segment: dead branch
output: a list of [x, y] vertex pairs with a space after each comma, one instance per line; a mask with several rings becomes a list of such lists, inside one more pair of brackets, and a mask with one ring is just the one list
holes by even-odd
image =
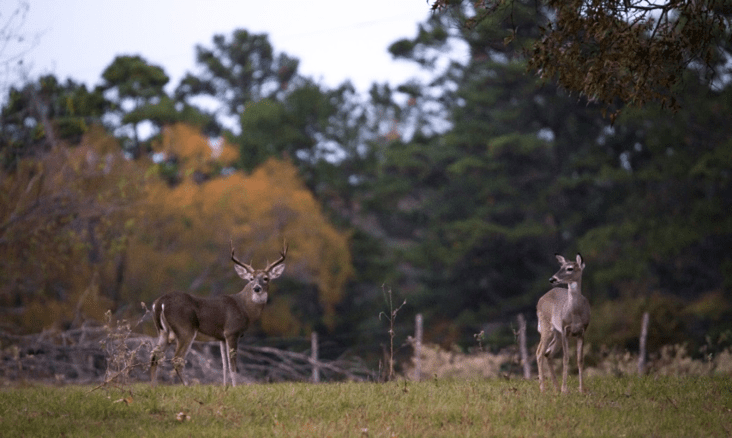
[[[152, 337], [131, 332], [129, 324], [111, 327], [88, 325], [62, 332], [47, 331], [31, 335], [15, 335], [0, 331], [0, 381], [35, 381], [60, 384], [98, 384], [92, 391], [106, 385], [148, 380], [150, 350], [155, 341]], [[349, 380], [355, 381], [374, 380], [374, 374], [357, 358], [341, 358], [331, 361], [319, 360], [314, 362], [308, 354], [261, 346], [241, 345], [239, 349], [240, 381], [247, 382], [309, 381], [314, 366], [319, 367], [322, 381]], [[222, 368], [218, 342], [197, 342], [193, 345], [187, 358], [186, 373], [192, 381], [201, 384], [219, 384], [222, 379]], [[173, 368], [171, 363], [172, 351], [168, 351], [168, 357], [161, 362], [160, 382], [175, 382]]]

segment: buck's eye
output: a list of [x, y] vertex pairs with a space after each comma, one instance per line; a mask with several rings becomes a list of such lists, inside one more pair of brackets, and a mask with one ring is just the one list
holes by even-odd
[[264, 277], [263, 280], [264, 282], [268, 282], [269, 280], [269, 278], [268, 277]]
[[573, 271], [573, 267], [568, 267], [566, 270], [569, 272]]

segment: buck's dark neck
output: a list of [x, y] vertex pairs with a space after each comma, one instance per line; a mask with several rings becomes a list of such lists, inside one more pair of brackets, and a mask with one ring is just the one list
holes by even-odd
[[257, 304], [252, 301], [252, 297], [253, 293], [249, 285], [233, 296], [236, 300], [241, 310], [245, 312], [249, 318], [251, 322], [258, 320], [260, 318], [262, 310], [266, 304]]

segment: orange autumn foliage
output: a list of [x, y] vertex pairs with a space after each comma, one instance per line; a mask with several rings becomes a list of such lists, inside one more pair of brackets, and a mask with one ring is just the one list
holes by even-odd
[[116, 140], [99, 127], [92, 127], [77, 147], [60, 145], [39, 157], [31, 157], [21, 160], [13, 172], [3, 171], [0, 186], [3, 195], [0, 199], [0, 274], [3, 280], [0, 285], [0, 307], [9, 312], [3, 319], [5, 323], [30, 331], [75, 326], [87, 319], [101, 319], [106, 311], [115, 305], [119, 285], [116, 280], [129, 229], [130, 210], [139, 194], [142, 174], [133, 163], [125, 159]]
[[[261, 322], [261, 329], [270, 334], [293, 335], [308, 331], [308, 323], [300, 320], [297, 299], [304, 299], [278, 287], [296, 284], [302, 289], [315, 290], [326, 326], [335, 324], [335, 306], [342, 300], [346, 283], [353, 271], [347, 236], [329, 224], [317, 201], [299, 178], [297, 169], [287, 161], [269, 160], [250, 175], [234, 172], [222, 176], [220, 171], [237, 160], [237, 149], [223, 142], [217, 152], [199, 132], [183, 124], [165, 128], [155, 150], [177, 156], [181, 176], [176, 186], [160, 177], [155, 163], [146, 158], [127, 160], [116, 140], [99, 128], [92, 128], [77, 147], [62, 145], [42, 156], [23, 159], [13, 171], [3, 171], [0, 180], [0, 274], [4, 280], [0, 286], [0, 309], [3, 322], [29, 331], [74, 326], [86, 320], [101, 320], [105, 311], [111, 309], [121, 316], [139, 313], [139, 301], [148, 302], [170, 290], [177, 289], [204, 295], [233, 294], [245, 285], [235, 274], [230, 258], [229, 241], [233, 242], [238, 257], [260, 267], [276, 257], [286, 239], [289, 249], [284, 277], [273, 284], [270, 305]], [[209, 178], [198, 183], [193, 173], [206, 172]]]
[[157, 152], [161, 152], [170, 157], [177, 157], [183, 164], [181, 169], [184, 176], [189, 176], [192, 172], [197, 171], [207, 174], [212, 173], [218, 168], [232, 165], [238, 158], [238, 152], [236, 148], [223, 139], [211, 140], [200, 134], [194, 127], [181, 123], [162, 128], [160, 140], [153, 143], [153, 149]]
[[[172, 188], [162, 180], [149, 181], [139, 218], [140, 222], [139, 232], [131, 242], [128, 269], [128, 294], [148, 301], [168, 290], [176, 289], [205, 294], [234, 293], [243, 287], [241, 280], [236, 277], [229, 258], [229, 243], [231, 239], [241, 258], [253, 260], [254, 265], [262, 265], [276, 257], [285, 239], [289, 246], [285, 276], [317, 288], [319, 303], [324, 313], [324, 323], [329, 326], [335, 325], [335, 306], [342, 300], [346, 283], [353, 271], [348, 244], [348, 236], [329, 224], [316, 199], [302, 182], [294, 165], [290, 162], [270, 159], [248, 176], [238, 172], [197, 183], [190, 175], [192, 169], [199, 169], [203, 165], [217, 165], [216, 160], [205, 150], [210, 148], [206, 140], [193, 130], [182, 125], [166, 130], [162, 144], [180, 158], [184, 176], [181, 182]], [[266, 312], [262, 319], [263, 330], [273, 334], [295, 334], [304, 328], [283, 303], [272, 303], [272, 312]], [[277, 284], [273, 284], [273, 301], [277, 300]], [[229, 157], [225, 145], [221, 157]]]

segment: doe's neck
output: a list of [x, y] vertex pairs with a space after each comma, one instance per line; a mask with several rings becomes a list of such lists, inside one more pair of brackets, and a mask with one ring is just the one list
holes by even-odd
[[568, 285], [568, 291], [570, 295], [575, 294], [581, 294], [581, 280], [574, 282], [569, 282]]

